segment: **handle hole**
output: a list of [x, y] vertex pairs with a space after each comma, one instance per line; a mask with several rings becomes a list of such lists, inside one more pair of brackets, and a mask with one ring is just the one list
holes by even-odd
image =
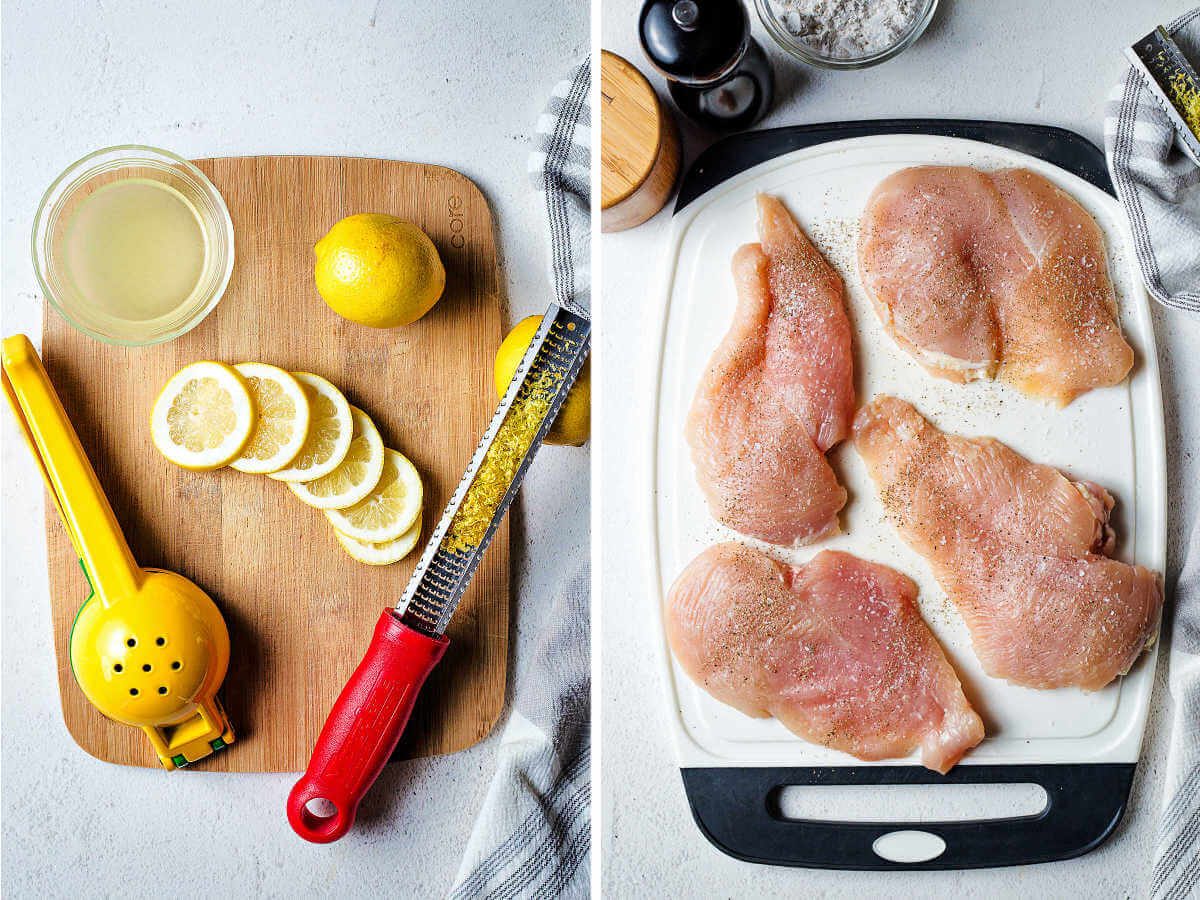
[[288, 815], [297, 833], [308, 840], [320, 843], [336, 839], [347, 830], [353, 818], [353, 811], [348, 817], [344, 815], [335, 802], [323, 796], [311, 796], [306, 800], [301, 800], [313, 786], [309, 786], [302, 790], [302, 781], [293, 789], [288, 801]]
[[337, 828], [340, 820], [340, 812], [336, 804], [327, 798], [315, 797], [308, 800], [303, 806], [301, 816], [304, 827], [312, 832], [320, 834], [329, 834]]
[[990, 784], [932, 784], [789, 785], [777, 788], [768, 795], [769, 809], [775, 817], [787, 820], [845, 822], [912, 823], [971, 821], [1020, 818], [1041, 815], [1047, 808], [1048, 796], [1044, 788], [1034, 783]]
[[304, 809], [306, 814], [311, 816], [319, 822], [323, 822], [338, 816], [338, 808], [331, 800], [321, 797], [317, 797], [309, 800], [305, 805]]

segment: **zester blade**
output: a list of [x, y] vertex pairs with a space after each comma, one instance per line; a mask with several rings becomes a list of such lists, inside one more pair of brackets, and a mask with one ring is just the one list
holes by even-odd
[[405, 624], [429, 635], [443, 634], [504, 514], [512, 503], [532, 459], [556, 417], [587, 356], [590, 344], [590, 321], [552, 303], [436, 528], [396, 608]]
[[1175, 129], [1185, 150], [1196, 164], [1200, 166], [1200, 137], [1185, 118], [1187, 102], [1195, 103], [1200, 93], [1200, 78], [1164, 28], [1160, 26], [1126, 50], [1126, 55], [1141, 74], [1152, 95], [1167, 114]]

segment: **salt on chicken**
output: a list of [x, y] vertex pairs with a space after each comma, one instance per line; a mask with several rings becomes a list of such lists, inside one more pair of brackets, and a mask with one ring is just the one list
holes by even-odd
[[983, 723], [964, 695], [960, 681], [916, 606], [917, 585], [896, 570], [840, 551], [822, 551], [802, 567], [787, 567], [755, 549], [731, 541], [708, 548], [684, 569], [667, 595], [664, 612], [666, 633], [674, 655], [688, 676], [712, 696], [752, 717], [774, 717], [803, 739], [868, 760], [903, 757], [920, 747], [924, 766], [944, 774], [985, 737]]
[[1160, 577], [1148, 569], [1113, 559], [1117, 536], [1109, 520], [1115, 501], [1104, 488], [1089, 482], [1074, 482], [1052, 466], [1032, 462], [994, 438], [966, 438], [939, 431], [908, 402], [883, 395], [861, 409], [854, 423], [854, 445], [865, 461], [889, 517], [907, 543], [928, 560], [936, 578], [965, 619], [976, 654], [988, 674], [1022, 686], [1041, 689], [1073, 686], [1095, 692], [1128, 671], [1157, 632], [1163, 601]]
[[757, 201], [759, 243], [745, 245], [735, 253], [732, 265], [738, 300], [731, 328], [717, 348], [695, 394], [685, 430], [700, 484], [714, 517], [734, 530], [778, 545], [797, 546], [836, 532], [846, 493], [823, 454], [848, 435], [854, 407], [850, 326], [844, 309], [842, 279], [817, 250], [777, 198], [759, 194]]
[[988, 173], [967, 166], [920, 166], [900, 170], [887, 177], [873, 190], [862, 217], [857, 256], [862, 282], [887, 330], [934, 375], [960, 382], [999, 377], [1024, 393], [1065, 406], [1085, 391], [1122, 382], [1134, 363], [1133, 351], [1120, 332], [1114, 288], [1108, 275], [1103, 235], [1093, 218], [1077, 201], [1041, 175], [1021, 167]]

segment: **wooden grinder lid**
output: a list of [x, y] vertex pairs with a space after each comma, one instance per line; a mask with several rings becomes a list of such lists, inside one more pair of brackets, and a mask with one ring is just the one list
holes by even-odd
[[665, 113], [648, 80], [632, 65], [623, 58], [606, 50], [601, 55], [601, 90], [602, 112], [601, 147], [601, 209], [606, 210], [628, 198], [644, 184], [658, 158], [664, 131], [663, 117]]

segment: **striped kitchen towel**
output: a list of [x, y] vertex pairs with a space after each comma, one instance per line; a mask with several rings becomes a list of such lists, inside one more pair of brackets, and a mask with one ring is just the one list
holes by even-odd
[[573, 70], [569, 77], [556, 85], [537, 123], [536, 145], [528, 160], [528, 169], [534, 188], [543, 194], [548, 223], [550, 245], [549, 266], [557, 303], [580, 315], [590, 316], [590, 245], [591, 223], [590, 198], [591, 156], [590, 56]]
[[[1200, 522], [1193, 517], [1173, 595], [1175, 610], [1171, 629], [1168, 680], [1173, 706], [1170, 744], [1155, 860], [1151, 877], [1152, 900], [1184, 900], [1200, 896]], [[1195, 488], [1188, 487], [1187, 491], [1195, 495]]]
[[[1137, 71], [1129, 64], [1105, 107], [1105, 148], [1111, 176], [1131, 224], [1139, 263], [1148, 292], [1160, 303], [1181, 310], [1200, 313], [1200, 170], [1176, 142], [1173, 125]], [[1183, 53], [1200, 69], [1200, 6], [1175, 19], [1167, 28]]]
[[[1176, 143], [1173, 126], [1132, 65], [1127, 67], [1106, 109], [1105, 140], [1110, 171], [1119, 196], [1129, 216], [1143, 277], [1150, 294], [1163, 305], [1195, 313], [1200, 311], [1200, 170]], [[1172, 595], [1174, 611], [1164, 619], [1170, 623], [1168, 681], [1172, 704], [1171, 736], [1150, 890], [1153, 900], [1180, 900], [1200, 896], [1200, 521], [1185, 513], [1187, 502], [1180, 506], [1181, 525], [1189, 529]], [[1198, 6], [1170, 23], [1166, 28], [1193, 65], [1200, 63], [1200, 10]], [[1178, 485], [1181, 496], [1195, 495], [1193, 484]]]
[[[537, 652], [527, 659], [517, 657], [514, 667], [514, 708], [503, 731], [496, 768], [484, 804], [477, 818], [452, 891], [452, 898], [588, 898], [590, 889], [590, 582], [586, 538], [587, 504], [575, 504], [584, 525], [573, 531], [563, 527], [561, 533], [582, 535], [582, 546], [529, 548], [532, 563], [549, 567], [554, 560], [585, 559], [584, 563], [564, 567], [549, 611], [538, 610], [538, 621], [544, 623]], [[546, 207], [550, 246], [550, 275], [556, 303], [587, 316], [590, 292], [590, 62], [585, 60], [555, 89], [537, 125], [536, 147], [530, 158], [531, 175]]]

